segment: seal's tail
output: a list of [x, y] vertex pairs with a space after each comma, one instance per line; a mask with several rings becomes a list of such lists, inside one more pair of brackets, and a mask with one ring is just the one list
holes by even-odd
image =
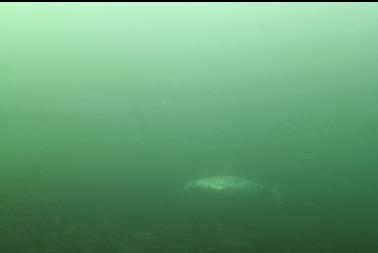
[[274, 199], [277, 203], [281, 204], [283, 203], [283, 199], [282, 195], [281, 186], [279, 184], [275, 184], [277, 185], [274, 185], [272, 189], [271, 188], [272, 195]]

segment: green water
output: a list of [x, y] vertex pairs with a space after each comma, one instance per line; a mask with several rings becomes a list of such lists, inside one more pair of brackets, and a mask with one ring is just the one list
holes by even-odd
[[[378, 5], [373, 3], [325, 4], [196, 4], [192, 3], [168, 4], [36, 4], [0, 4], [0, 252], [9, 253], [287, 253], [377, 252], [378, 172]], [[285, 201], [279, 205], [266, 199], [250, 200], [230, 197], [208, 200], [199, 195], [189, 196], [182, 191], [186, 183], [199, 177], [231, 175], [250, 179], [268, 187], [280, 184]]]

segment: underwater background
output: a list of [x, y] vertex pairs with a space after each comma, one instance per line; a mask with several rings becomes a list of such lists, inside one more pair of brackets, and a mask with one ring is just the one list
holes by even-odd
[[[44, 3], [0, 4], [0, 252], [10, 253], [291, 253], [378, 252], [378, 66], [378, 5], [374, 3], [288, 3], [284, 4], [270, 3], [143, 3]], [[231, 175], [250, 179], [270, 187], [279, 183], [284, 199], [282, 204], [229, 197], [211, 200], [185, 194], [184, 184], [199, 177]]]

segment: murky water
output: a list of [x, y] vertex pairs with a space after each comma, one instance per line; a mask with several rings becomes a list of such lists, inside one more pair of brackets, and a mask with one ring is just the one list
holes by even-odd
[[[378, 81], [378, 5], [373, 3], [329, 4], [193, 4], [123, 4], [119, 3], [65, 4], [40, 4], [0, 4], [0, 252], [12, 253], [289, 253], [377, 252], [377, 205]], [[282, 205], [266, 199], [229, 196], [213, 197], [187, 194], [183, 189], [188, 182], [200, 178], [226, 175], [246, 178], [268, 187], [279, 184], [284, 198]]]

